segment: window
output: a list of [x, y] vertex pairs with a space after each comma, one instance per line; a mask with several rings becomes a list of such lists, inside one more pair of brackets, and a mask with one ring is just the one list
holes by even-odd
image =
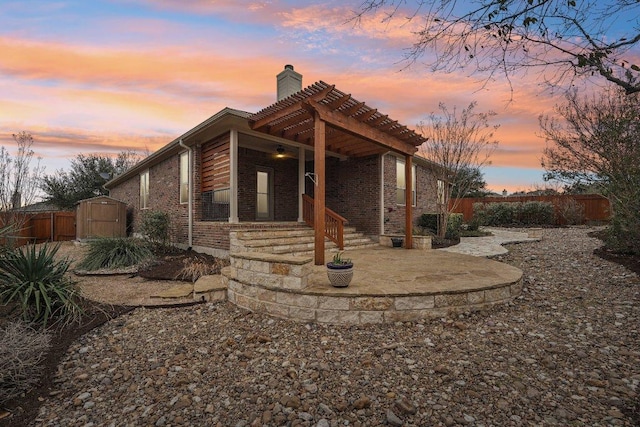
[[[396, 203], [399, 205], [406, 205], [405, 196], [406, 187], [405, 176], [405, 162], [397, 158], [396, 163], [396, 176], [397, 180], [396, 191]], [[411, 176], [412, 182], [412, 206], [416, 206], [417, 197], [416, 196], [416, 166], [412, 164], [412, 172]]]
[[149, 172], [148, 170], [140, 174], [140, 209], [147, 209], [149, 202]]
[[230, 213], [230, 189], [228, 188], [211, 191], [203, 192], [202, 195], [203, 208], [202, 217], [204, 221], [225, 221], [229, 219]]
[[444, 181], [440, 180], [437, 180], [437, 200], [438, 204], [444, 204], [445, 202], [445, 185]]
[[273, 220], [273, 169], [258, 167], [256, 185], [257, 189], [256, 212], [256, 220]]
[[189, 161], [189, 152], [187, 151], [180, 154], [180, 204], [188, 203], [189, 199]]

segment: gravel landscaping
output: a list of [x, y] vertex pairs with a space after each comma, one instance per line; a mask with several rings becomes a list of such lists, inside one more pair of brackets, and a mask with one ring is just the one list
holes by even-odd
[[639, 424], [640, 344], [640, 280], [634, 272], [593, 255], [600, 242], [587, 236], [588, 228], [546, 229], [543, 241], [509, 245], [509, 254], [494, 257], [524, 270], [524, 294], [512, 303], [484, 311], [417, 323], [340, 327], [279, 320], [241, 310], [227, 303], [205, 304], [179, 308], [135, 309], [89, 332], [69, 347], [56, 372], [53, 391], [45, 398], [34, 426], [206, 425], [211, 426], [437, 426], [547, 426], [631, 426]]

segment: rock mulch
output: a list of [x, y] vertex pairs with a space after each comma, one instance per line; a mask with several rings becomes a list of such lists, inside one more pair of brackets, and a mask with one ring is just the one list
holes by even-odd
[[425, 426], [509, 426], [536, 425], [632, 426], [639, 420], [630, 415], [640, 393], [640, 280], [635, 273], [591, 255], [600, 242], [587, 236], [587, 228], [547, 229], [543, 241], [510, 245], [508, 254], [496, 258], [524, 270], [525, 291], [515, 302], [480, 312], [422, 322], [346, 327], [298, 323], [245, 312], [225, 302], [172, 309], [137, 309], [87, 334], [70, 349], [60, 365], [56, 380], [58, 386], [44, 402], [35, 425], [57, 426], [188, 425], [233, 426]]

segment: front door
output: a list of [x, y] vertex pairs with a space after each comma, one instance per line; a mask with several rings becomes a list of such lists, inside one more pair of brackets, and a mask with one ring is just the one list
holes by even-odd
[[273, 220], [274, 217], [273, 212], [273, 169], [261, 167], [257, 169], [257, 185], [256, 220]]

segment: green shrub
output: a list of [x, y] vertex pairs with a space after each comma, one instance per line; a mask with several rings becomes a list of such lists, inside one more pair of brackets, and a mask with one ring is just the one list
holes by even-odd
[[514, 223], [516, 215], [515, 214], [516, 203], [508, 203], [492, 203], [485, 205], [486, 217], [487, 225], [494, 226], [505, 225]]
[[418, 218], [417, 225], [422, 228], [427, 230], [437, 235], [438, 223], [438, 218], [441, 214], [433, 213], [424, 213]]
[[500, 202], [483, 204], [479, 203], [474, 204], [474, 216], [472, 221], [480, 225], [496, 226], [513, 225], [541, 225], [545, 224], [549, 225], [554, 224], [555, 220], [554, 208], [552, 203], [546, 202], [531, 201], [523, 203], [519, 202]]
[[21, 310], [23, 319], [27, 322], [39, 323], [46, 327], [49, 320], [55, 317], [64, 322], [75, 320], [79, 317], [82, 311], [77, 301], [78, 293], [74, 283], [66, 274], [70, 264], [69, 259], [59, 260], [54, 259], [60, 245], [52, 246], [44, 243], [37, 249], [35, 245], [31, 245], [9, 252], [0, 258], [0, 300], [2, 304], [17, 303]]
[[460, 236], [460, 231], [462, 226], [463, 220], [463, 214], [459, 213], [452, 213], [448, 215], [447, 226], [445, 237], [447, 239], [458, 239]]
[[554, 224], [555, 213], [553, 204], [549, 202], [533, 201], [521, 203], [515, 203], [515, 218], [518, 223], [525, 225], [549, 225]]
[[148, 242], [155, 246], [159, 245], [163, 248], [167, 246], [169, 242], [170, 222], [170, 218], [168, 213], [160, 211], [144, 211], [141, 222], [140, 228], [140, 232]]
[[0, 376], [0, 405], [4, 404], [10, 400], [28, 392], [39, 382], [43, 367], [41, 363], [45, 356], [50, 344], [50, 337], [46, 332], [35, 330], [22, 323], [12, 321], [0, 329]]
[[[442, 215], [435, 213], [425, 213], [420, 216], [417, 221], [417, 226], [422, 229], [421, 234], [427, 234], [432, 233], [436, 235], [438, 234], [438, 218]], [[453, 213], [448, 215], [447, 228], [445, 235], [445, 239], [454, 239], [459, 238], [460, 229], [462, 225], [463, 214]]]
[[78, 265], [78, 269], [86, 270], [90, 271], [102, 269], [118, 269], [133, 266], [150, 259], [153, 255], [144, 242], [139, 239], [129, 238], [100, 238], [89, 242], [89, 250], [86, 256]]

